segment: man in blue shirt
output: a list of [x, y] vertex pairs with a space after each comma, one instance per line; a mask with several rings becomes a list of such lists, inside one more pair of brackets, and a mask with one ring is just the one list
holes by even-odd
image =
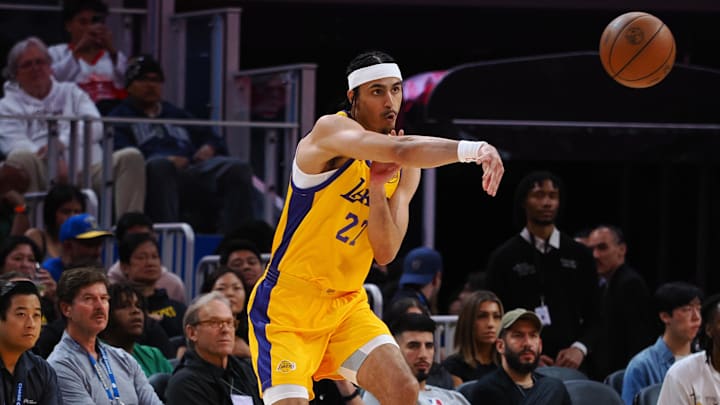
[[677, 360], [691, 354], [692, 348], [691, 344], [696, 336], [701, 324], [701, 301], [703, 297], [702, 291], [697, 287], [683, 282], [674, 282], [661, 285], [655, 293], [655, 300], [660, 321], [664, 324], [664, 331], [654, 344], [646, 348], [633, 357], [626, 368], [623, 381], [622, 398], [627, 405], [632, 405], [634, 398], [640, 390], [648, 386], [662, 382], [670, 366]]

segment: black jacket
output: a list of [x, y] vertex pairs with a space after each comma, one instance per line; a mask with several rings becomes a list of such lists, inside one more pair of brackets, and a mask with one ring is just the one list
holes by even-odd
[[571, 400], [569, 394], [562, 381], [558, 379], [541, 375], [533, 372], [534, 386], [525, 392], [510, 378], [503, 368], [499, 368], [479, 379], [472, 389], [469, 402], [473, 405], [571, 405]]
[[200, 358], [194, 350], [188, 349], [168, 382], [166, 394], [166, 404], [203, 404], [232, 405], [231, 394], [238, 395], [244, 395], [252, 397], [255, 405], [262, 405], [263, 403], [259, 396], [257, 381], [250, 363], [246, 360], [240, 359], [232, 355], [228, 357], [227, 368], [223, 369], [212, 364]]
[[39, 356], [31, 352], [25, 351], [18, 360], [14, 370], [14, 374], [10, 374], [0, 358], [0, 378], [2, 378], [2, 383], [0, 386], [0, 397], [3, 404], [15, 404], [18, 390], [18, 382], [22, 382], [22, 403], [31, 403], [41, 405], [62, 405], [63, 403], [60, 391], [58, 387], [56, 373], [46, 361]]

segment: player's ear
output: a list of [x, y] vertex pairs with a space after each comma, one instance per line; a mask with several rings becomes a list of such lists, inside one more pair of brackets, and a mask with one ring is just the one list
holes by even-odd
[[353, 100], [354, 92], [351, 88], [350, 90], [348, 90], [346, 94], [347, 96], [348, 102], [352, 105]]

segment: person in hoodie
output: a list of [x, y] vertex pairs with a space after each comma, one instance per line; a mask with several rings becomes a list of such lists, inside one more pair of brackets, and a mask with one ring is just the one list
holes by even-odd
[[222, 404], [250, 403], [259, 405], [263, 403], [259, 396], [257, 381], [250, 363], [231, 355], [234, 345], [234, 335], [237, 321], [233, 315], [229, 301], [220, 292], [215, 291], [196, 297], [187, 309], [183, 322], [188, 349], [168, 382], [166, 393], [166, 403], [171, 404], [185, 403], [190, 404]]
[[[67, 162], [71, 128], [70, 121], [57, 120], [59, 139], [58, 147], [59, 151], [57, 162], [58, 178], [48, 178], [48, 123], [43, 119], [30, 119], [34, 116], [65, 116], [99, 118], [99, 112], [89, 96], [74, 83], [57, 81], [53, 78], [50, 66], [52, 61], [46, 45], [37, 37], [30, 37], [16, 43], [9, 52], [4, 73], [7, 80], [4, 86], [4, 96], [0, 101], [0, 116], [27, 116], [29, 119], [0, 119], [0, 152], [6, 156], [8, 162], [25, 170], [31, 179], [28, 192], [45, 191], [52, 182], [76, 181], [68, 178]], [[125, 148], [112, 153], [112, 174], [115, 190], [114, 204], [116, 217], [127, 211], [142, 211], [145, 198], [145, 181], [144, 158], [137, 148]], [[96, 194], [100, 195], [102, 179], [102, 152], [100, 145], [103, 130], [101, 121], [94, 121], [90, 130], [92, 136], [90, 173]], [[82, 172], [82, 136], [78, 136], [77, 169]], [[77, 135], [84, 134], [84, 122], [78, 122]]]

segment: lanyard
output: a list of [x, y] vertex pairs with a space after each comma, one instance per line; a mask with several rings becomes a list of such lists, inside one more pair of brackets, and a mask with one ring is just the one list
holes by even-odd
[[99, 346], [100, 355], [110, 380], [110, 388], [103, 377], [100, 369], [95, 359], [88, 352], [88, 357], [102, 384], [111, 403], [121, 404], [119, 391], [117, 387], [116, 381], [109, 362], [107, 354], [103, 347]]
[[16, 392], [16, 400], [15, 404], [17, 405], [21, 405], [22, 404], [23, 388], [23, 384], [22, 382], [18, 382]]

